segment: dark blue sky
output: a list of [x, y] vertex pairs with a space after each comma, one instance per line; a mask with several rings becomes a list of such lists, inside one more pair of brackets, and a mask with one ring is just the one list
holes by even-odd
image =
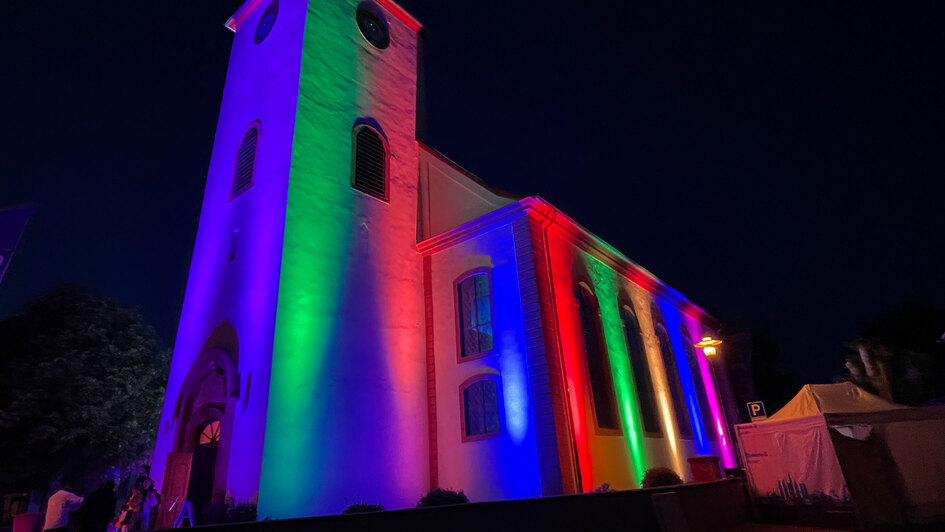
[[[791, 368], [806, 379], [826, 381], [842, 369], [841, 343], [855, 335], [858, 323], [910, 299], [945, 306], [945, 185], [945, 3], [800, 2], [717, 6], [606, 2], [455, 2], [403, 0], [402, 4], [424, 24], [429, 143], [494, 186], [529, 195], [541, 195], [732, 327], [768, 327]], [[110, 0], [87, 5], [46, 0], [7, 1], [0, 41], [0, 88], [6, 119], [0, 151], [0, 206], [33, 202], [37, 209], [0, 289], [0, 319], [58, 283], [73, 282], [140, 308], [170, 345], [184, 290], [231, 40], [222, 24], [241, 1], [192, 2], [173, 7]]]

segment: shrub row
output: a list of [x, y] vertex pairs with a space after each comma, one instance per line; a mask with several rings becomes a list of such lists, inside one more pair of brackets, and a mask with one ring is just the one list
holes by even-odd
[[[439, 488], [428, 491], [418, 502], [416, 507], [420, 508], [469, 503], [469, 499], [462, 490], [457, 491]], [[683, 484], [683, 481], [676, 472], [671, 469], [663, 467], [657, 467], [646, 470], [641, 487], [648, 488]], [[383, 504], [372, 504], [362, 501], [348, 506], [342, 513], [349, 514], [385, 511]], [[594, 493], [610, 492], [614, 491], [607, 482], [593, 489]]]

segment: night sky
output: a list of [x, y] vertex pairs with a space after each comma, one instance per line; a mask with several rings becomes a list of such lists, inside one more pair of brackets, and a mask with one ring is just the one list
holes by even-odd
[[[766, 327], [780, 346], [789, 368], [805, 380], [827, 382], [842, 370], [842, 342], [855, 336], [859, 323], [910, 300], [945, 305], [945, 43], [945, 2], [790, 2], [718, 7], [641, 2], [456, 2], [404, 0], [400, 3], [424, 24], [428, 130], [425, 141], [497, 188], [543, 197], [722, 320], [729, 329]], [[32, 203], [37, 208], [0, 288], [0, 318], [8, 317], [36, 296], [62, 283], [77, 283], [139, 309], [171, 346], [182, 302], [232, 36], [222, 24], [242, 1], [150, 2], [15, 0], [5, 2], [0, 40], [0, 89], [5, 117], [0, 153], [0, 207]]]

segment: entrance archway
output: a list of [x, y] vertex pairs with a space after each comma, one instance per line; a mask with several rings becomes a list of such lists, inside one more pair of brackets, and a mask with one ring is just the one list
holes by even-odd
[[185, 501], [191, 501], [198, 524], [210, 524], [222, 512], [226, 491], [227, 466], [236, 407], [240, 394], [240, 378], [237, 368], [236, 332], [231, 325], [225, 323], [220, 325], [210, 338], [184, 378], [174, 410], [174, 451], [168, 454], [163, 485], [163, 501], [157, 527], [171, 527]]

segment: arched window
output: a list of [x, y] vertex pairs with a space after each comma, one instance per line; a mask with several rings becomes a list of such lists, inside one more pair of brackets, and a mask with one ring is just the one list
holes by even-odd
[[584, 350], [596, 418], [598, 427], [609, 429], [620, 429], [615, 400], [612, 377], [603, 337], [595, 298], [585, 285], [581, 284], [577, 288], [576, 295], [580, 320]]
[[718, 437], [713, 418], [709, 406], [708, 398], [702, 376], [701, 369], [698, 363], [698, 354], [690, 338], [689, 332], [685, 326], [681, 326], [680, 331], [683, 341], [683, 346], [686, 353], [687, 359], [695, 390], [696, 396], [702, 419], [703, 426], [707, 437], [711, 440], [716, 441]]
[[352, 187], [379, 200], [388, 201], [389, 152], [386, 140], [377, 129], [366, 124], [357, 124], [353, 130], [353, 144]]
[[207, 445], [214, 446], [218, 445], [220, 437], [220, 420], [213, 420], [206, 424], [201, 430], [198, 436], [197, 445]]
[[658, 309], [654, 303], [652, 307], [656, 334], [659, 344], [661, 355], [672, 398], [677, 424], [679, 429], [680, 437], [686, 439], [692, 439], [693, 434], [688, 411], [688, 407], [683, 390], [671, 343]]
[[624, 329], [628, 352], [636, 390], [641, 410], [642, 420], [645, 432], [653, 434], [660, 434], [661, 430], [650, 369], [647, 361], [638, 320], [630, 304], [623, 304], [620, 310], [620, 314]]
[[230, 200], [234, 199], [247, 190], [252, 187], [254, 179], [255, 165], [259, 132], [259, 123], [255, 122], [247, 128], [242, 137], [237, 151], [231, 187]]
[[493, 348], [493, 307], [490, 277], [488, 272], [477, 272], [460, 279], [457, 286], [457, 305], [459, 317], [460, 341], [460, 357], [463, 358], [490, 353]]
[[499, 400], [499, 385], [497, 376], [490, 374], [473, 377], [461, 385], [461, 403], [463, 418], [463, 440], [468, 441], [487, 438], [498, 434], [501, 430]]

